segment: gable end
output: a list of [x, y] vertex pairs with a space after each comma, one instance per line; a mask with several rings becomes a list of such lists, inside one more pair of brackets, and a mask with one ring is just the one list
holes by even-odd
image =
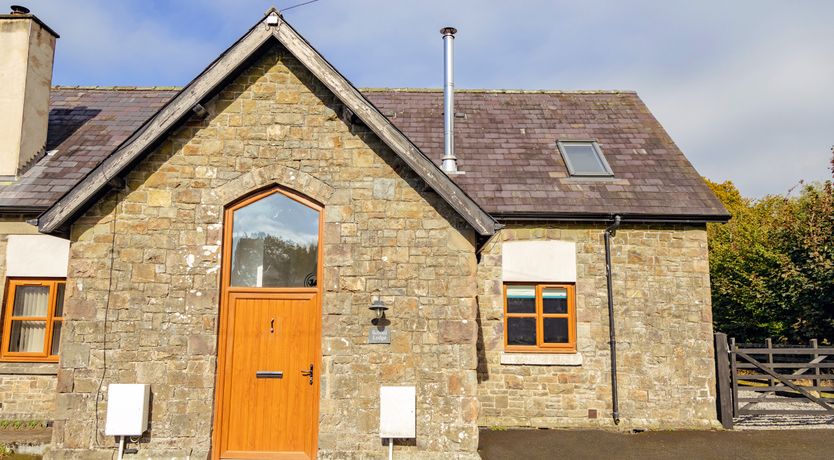
[[226, 51], [82, 180], [38, 218], [38, 229], [44, 233], [53, 233], [70, 223], [105, 191], [112, 180], [124, 175], [145, 153], [189, 116], [196, 105], [211, 97], [218, 88], [232, 76], [269, 40], [275, 38], [294, 56], [413, 170], [482, 236], [492, 235], [496, 231], [497, 222], [450, 179], [375, 107], [286, 22], [279, 16], [276, 25], [269, 25], [268, 21], [274, 10], [269, 10], [265, 18], [257, 23], [239, 40]]

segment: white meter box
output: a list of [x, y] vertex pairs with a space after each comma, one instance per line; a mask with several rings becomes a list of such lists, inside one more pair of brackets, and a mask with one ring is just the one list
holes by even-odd
[[381, 386], [380, 391], [380, 438], [414, 438], [416, 430], [416, 388], [412, 386]]
[[150, 393], [150, 385], [144, 384], [109, 384], [108, 389], [107, 416], [106, 417], [105, 434], [109, 436], [140, 436], [147, 430]]

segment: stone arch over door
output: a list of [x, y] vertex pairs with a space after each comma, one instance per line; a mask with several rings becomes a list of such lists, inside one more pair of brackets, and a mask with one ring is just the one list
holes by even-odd
[[255, 169], [241, 175], [220, 187], [214, 192], [215, 204], [226, 206], [257, 191], [275, 185], [283, 187], [299, 194], [304, 195], [322, 204], [327, 204], [334, 191], [333, 187], [312, 175], [302, 171], [279, 164], [275, 164]]

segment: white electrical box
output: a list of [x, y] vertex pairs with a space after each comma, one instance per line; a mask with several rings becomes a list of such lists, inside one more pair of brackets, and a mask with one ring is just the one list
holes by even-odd
[[412, 386], [381, 386], [380, 391], [380, 438], [414, 438], [416, 434], [416, 388]]
[[109, 384], [108, 389], [108, 398], [105, 430], [105, 434], [109, 436], [140, 436], [147, 430], [149, 409], [150, 391], [150, 384]]

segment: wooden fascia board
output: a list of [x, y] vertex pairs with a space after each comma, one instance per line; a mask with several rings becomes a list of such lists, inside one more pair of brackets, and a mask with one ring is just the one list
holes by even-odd
[[274, 37], [321, 81], [410, 167], [481, 235], [494, 234], [496, 222], [484, 211], [415, 146], [356, 89], [282, 18], [275, 27], [267, 25], [266, 18], [261, 21], [169, 102], [141, 128], [81, 181], [38, 218], [38, 229], [44, 233], [56, 232], [105, 189], [110, 182], [141, 157], [145, 150], [155, 144], [181, 120], [189, 115], [193, 106], [201, 101], [233, 73], [270, 38]]
[[269, 31], [259, 23], [207, 68], [204, 72], [181, 91], [134, 134], [58, 201], [38, 218], [39, 230], [44, 233], [53, 233], [67, 222], [116, 177], [143, 154], [145, 149], [158, 141], [184, 117], [189, 115], [192, 107], [199, 102], [230, 75], [267, 40], [273, 36]]

